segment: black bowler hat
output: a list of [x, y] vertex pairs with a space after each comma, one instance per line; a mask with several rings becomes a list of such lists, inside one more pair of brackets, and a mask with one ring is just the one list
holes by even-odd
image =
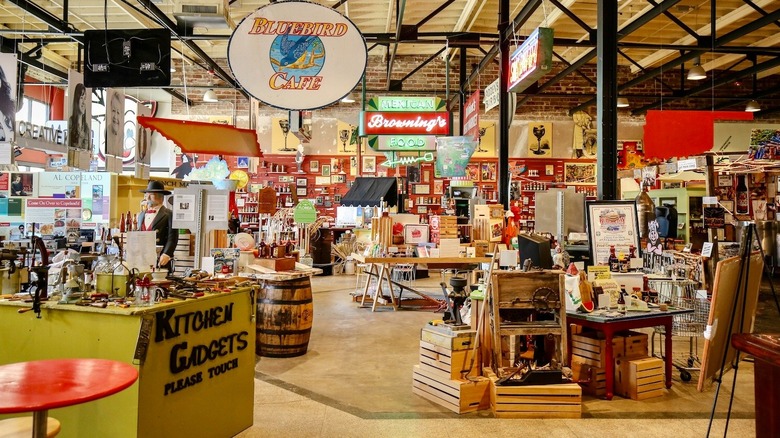
[[153, 180], [151, 182], [150, 180], [146, 189], [139, 192], [144, 193], [160, 193], [164, 195], [170, 195], [172, 191], [166, 190], [162, 182]]

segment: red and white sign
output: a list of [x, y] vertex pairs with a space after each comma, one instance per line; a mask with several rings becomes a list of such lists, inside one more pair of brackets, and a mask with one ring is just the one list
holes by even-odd
[[432, 135], [450, 135], [450, 112], [431, 112], [427, 113], [409, 112], [361, 112], [361, 135], [423, 134]]
[[278, 108], [293, 110], [309, 110], [323, 107], [339, 100], [352, 91], [364, 74], [367, 62], [367, 48], [363, 36], [351, 21], [332, 8], [309, 2], [293, 1], [269, 3], [242, 20], [231, 36], [228, 49], [228, 62], [235, 78], [248, 93], [261, 101]]
[[479, 115], [480, 91], [478, 88], [466, 101], [463, 110], [463, 136], [470, 136], [476, 140], [479, 140]]

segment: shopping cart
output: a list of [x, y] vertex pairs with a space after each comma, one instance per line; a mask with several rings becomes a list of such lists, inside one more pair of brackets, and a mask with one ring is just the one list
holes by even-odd
[[[697, 297], [697, 282], [685, 280], [657, 279], [649, 281], [650, 289], [658, 292], [659, 303], [666, 303], [673, 307], [684, 309], [692, 309], [694, 312], [673, 316], [672, 337], [688, 337], [689, 343], [689, 350], [686, 357], [685, 353], [677, 354], [672, 358], [674, 367], [680, 371], [680, 379], [686, 383], [692, 379], [691, 371], [699, 371], [701, 364], [698, 354], [699, 337], [702, 337], [709, 317], [710, 303], [708, 299]], [[651, 353], [655, 357], [655, 334], [665, 334], [665, 327], [659, 326], [653, 329]], [[660, 357], [664, 358], [663, 342], [659, 342]]]

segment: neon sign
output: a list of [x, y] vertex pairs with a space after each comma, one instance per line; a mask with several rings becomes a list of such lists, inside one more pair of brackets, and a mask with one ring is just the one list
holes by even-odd
[[370, 99], [367, 103], [367, 109], [373, 111], [400, 111], [433, 112], [443, 110], [445, 106], [445, 102], [441, 98], [435, 97], [407, 97], [381, 96]]
[[514, 52], [510, 57], [509, 64], [510, 71], [508, 83], [508, 92], [522, 92], [530, 85], [535, 82], [552, 68], [553, 29], [540, 27], [535, 30]]
[[445, 135], [449, 135], [450, 131], [450, 112], [380, 112], [361, 112], [360, 117], [360, 135], [383, 135], [402, 134]]
[[436, 136], [410, 135], [389, 135], [387, 136], [372, 136], [368, 137], [368, 145], [373, 149], [377, 151], [397, 151], [401, 152], [406, 151], [434, 151], [436, 143]]
[[[388, 160], [380, 164], [381, 166], [390, 167], [394, 168], [400, 165], [404, 165], [407, 166], [419, 162], [434, 162], [434, 156], [432, 152], [428, 152], [418, 157], [409, 156], [405, 156], [394, 158], [394, 153], [388, 154]], [[393, 158], [390, 158], [391, 155]]]

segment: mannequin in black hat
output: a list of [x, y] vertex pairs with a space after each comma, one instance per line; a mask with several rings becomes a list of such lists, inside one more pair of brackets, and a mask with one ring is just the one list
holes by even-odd
[[172, 193], [165, 189], [163, 184], [158, 181], [150, 181], [146, 189], [140, 191], [145, 194], [146, 209], [139, 214], [138, 221], [138, 226], [141, 231], [149, 231], [154, 230], [156, 233], [156, 244], [163, 247], [159, 257], [158, 263], [159, 267], [171, 270], [171, 261], [178, 242], [178, 229], [173, 228], [172, 223], [173, 214], [171, 210], [164, 206], [164, 196]]

